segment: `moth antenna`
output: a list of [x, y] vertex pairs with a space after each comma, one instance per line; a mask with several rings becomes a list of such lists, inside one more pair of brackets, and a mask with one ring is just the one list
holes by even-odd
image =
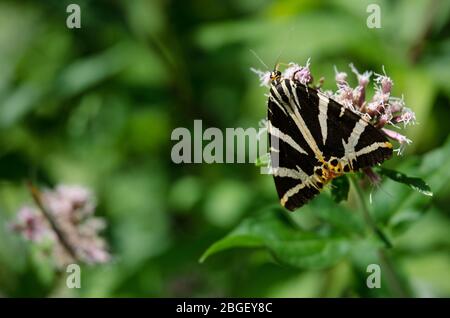
[[264, 62], [257, 54], [254, 50], [250, 49], [250, 51], [258, 60], [268, 71], [269, 69], [269, 68], [265, 62], [264, 64]]
[[276, 59], [275, 66], [274, 65], [274, 70], [278, 70], [280, 64], [279, 60], [284, 50], [284, 47], [282, 50], [278, 55]]
[[284, 52], [286, 48], [287, 44], [288, 42], [289, 44], [289, 40], [292, 34], [292, 32], [294, 28], [292, 27], [291, 27], [287, 35], [287, 39], [286, 37], [285, 42], [283, 45], [281, 50], [276, 59], [275, 67], [274, 70], [278, 70], [279, 65], [285, 63], [280, 63], [279, 60], [281, 56]]
[[278, 70], [279, 66], [282, 65], [286, 65], [288, 64], [279, 62], [280, 58], [283, 53], [285, 49], [286, 45], [284, 45], [282, 49], [278, 55], [276, 59], [275, 68], [274, 66], [274, 71]]

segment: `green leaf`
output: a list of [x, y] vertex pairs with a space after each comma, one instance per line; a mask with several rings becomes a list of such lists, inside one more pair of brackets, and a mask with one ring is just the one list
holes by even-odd
[[229, 235], [218, 241], [212, 245], [204, 252], [199, 261], [202, 263], [210, 256], [221, 251], [233, 248], [248, 247], [264, 247], [264, 242], [259, 237], [251, 235]]
[[403, 173], [396, 171], [379, 167], [377, 170], [381, 174], [397, 182], [402, 183], [407, 185], [411, 188], [425, 195], [430, 196], [434, 196], [429, 186], [426, 182], [419, 178], [415, 177], [410, 177]]
[[121, 43], [103, 52], [93, 56], [84, 58], [71, 63], [63, 69], [59, 77], [56, 82], [56, 94], [65, 98], [78, 94], [95, 85], [118, 73], [129, 65], [128, 56], [129, 47], [125, 43]]
[[346, 175], [344, 175], [338, 178], [337, 178], [332, 181], [332, 188], [331, 193], [335, 202], [339, 203], [342, 201], [346, 201], [348, 197], [348, 194], [350, 187], [349, 181]]
[[0, 118], [0, 127], [9, 127], [16, 123], [20, 119], [28, 112], [32, 109], [34, 105], [36, 100], [42, 97], [43, 93], [39, 89], [39, 88], [32, 85], [24, 84], [15, 90], [4, 100], [0, 106], [0, 111], [2, 115]]
[[331, 197], [323, 194], [316, 200], [313, 200], [306, 208], [310, 210], [312, 214], [327, 223], [332, 225], [336, 229], [343, 233], [347, 234], [349, 236], [356, 234], [362, 235], [365, 231], [365, 224], [359, 213], [350, 210], [344, 205], [337, 205]]
[[[389, 178], [382, 183], [380, 190], [373, 193], [373, 210], [375, 219], [379, 222], [387, 225], [392, 234], [397, 235], [401, 234], [405, 231], [428, 211], [431, 205], [433, 197], [427, 196], [416, 191], [412, 191], [399, 182], [395, 182]], [[450, 137], [443, 146], [437, 149], [431, 151], [420, 158], [412, 158], [405, 160], [399, 168], [407, 173], [413, 173], [418, 177], [425, 178], [432, 189], [435, 197], [445, 197], [448, 193], [448, 184], [450, 181], [450, 162], [447, 160], [450, 155]]]
[[257, 215], [246, 219], [234, 230], [229, 234], [209, 247], [201, 257], [199, 262], [202, 262], [210, 256], [214, 254], [228, 249], [235, 248], [261, 247], [267, 249], [273, 256], [278, 261], [283, 264], [295, 267], [314, 269], [323, 268], [334, 264], [348, 252], [349, 248], [349, 243], [345, 238], [308, 232], [296, 227], [292, 221], [280, 207], [265, 209]]

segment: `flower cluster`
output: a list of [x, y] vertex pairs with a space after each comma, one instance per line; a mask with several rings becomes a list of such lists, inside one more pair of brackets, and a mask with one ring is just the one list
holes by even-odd
[[301, 66], [295, 63], [289, 63], [287, 68], [286, 68], [282, 74], [282, 78], [287, 78], [296, 80], [305, 85], [312, 83], [313, 79], [313, 78], [310, 71], [310, 59], [308, 59], [305, 66]]
[[350, 64], [350, 68], [356, 76], [359, 84], [353, 89], [347, 82], [347, 74], [336, 69], [336, 74], [335, 78], [338, 89], [331, 97], [342, 104], [363, 116], [378, 128], [381, 129], [386, 136], [399, 142], [400, 146], [397, 153], [401, 153], [405, 146], [412, 141], [395, 131], [385, 128], [386, 125], [391, 125], [398, 128], [397, 124], [401, 124], [405, 127], [410, 124], [415, 124], [415, 115], [413, 111], [405, 106], [404, 99], [392, 96], [391, 92], [394, 84], [391, 78], [387, 76], [383, 67], [383, 74], [375, 74], [374, 85], [375, 92], [370, 100], [366, 100], [366, 89], [369, 83], [372, 72], [367, 71], [360, 74], [353, 64]]
[[91, 264], [108, 262], [111, 258], [105, 241], [99, 235], [106, 225], [103, 219], [94, 216], [96, 204], [92, 194], [89, 190], [81, 186], [58, 185], [54, 190], [47, 190], [39, 194], [39, 201], [37, 206], [25, 205], [19, 211], [15, 220], [11, 224], [11, 228], [23, 236], [27, 240], [37, 243], [51, 242], [52, 253], [56, 264], [60, 267], [78, 261]]
[[[353, 64], [350, 64], [350, 68], [357, 78], [358, 83], [356, 87], [351, 87], [347, 80], [348, 74], [344, 72], [339, 72], [335, 67], [335, 78], [337, 90], [333, 92], [332, 90], [322, 91], [320, 87], [322, 83], [317, 88], [324, 94], [366, 119], [379, 129], [389, 138], [398, 141], [401, 146], [396, 151], [400, 155], [407, 144], [413, 142], [405, 136], [393, 130], [388, 129], [384, 126], [389, 125], [399, 128], [399, 123], [405, 127], [410, 124], [414, 124], [416, 120], [414, 112], [406, 106], [403, 98], [396, 97], [391, 95], [392, 88], [394, 84], [391, 78], [387, 76], [383, 67], [383, 74], [378, 74], [367, 71], [360, 73]], [[295, 63], [289, 63], [288, 66], [281, 75], [281, 79], [294, 79], [305, 85], [310, 85], [313, 81], [310, 69], [310, 62], [309, 58], [305, 66], [301, 66]], [[258, 75], [262, 86], [270, 86], [271, 78], [271, 71], [264, 72], [259, 70], [250, 69]], [[374, 88], [375, 92], [371, 99], [367, 99], [366, 90], [370, 83], [372, 75], [375, 75], [374, 82]]]

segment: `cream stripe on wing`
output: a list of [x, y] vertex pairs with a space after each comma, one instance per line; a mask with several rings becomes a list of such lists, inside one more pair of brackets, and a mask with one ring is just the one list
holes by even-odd
[[[299, 109], [301, 109], [300, 103], [298, 98], [297, 94], [293, 94], [295, 101], [296, 104]], [[291, 90], [292, 92], [296, 92], [296, 88], [297, 88], [295, 83], [293, 82], [295, 81], [290, 81]]]
[[[308, 178], [304, 181], [291, 188], [287, 191], [285, 193], [281, 199], [280, 202], [282, 206], [285, 206], [286, 202], [293, 196], [299, 192], [302, 189], [306, 187], [311, 188], [315, 188], [315, 189], [320, 191], [320, 188], [318, 188], [316, 182], [321, 181], [314, 175], [310, 176], [308, 176]], [[299, 167], [296, 168], [299, 169]]]
[[273, 176], [282, 177], [286, 177], [298, 180], [301, 180], [302, 182], [306, 182], [309, 177], [306, 173], [297, 166], [297, 170], [283, 167], [274, 168], [270, 170], [269, 170], [272, 175], [273, 173]]
[[318, 91], [319, 103], [319, 113], [318, 117], [321, 130], [323, 145], [325, 145], [327, 138], [327, 116], [329, 100], [328, 98], [319, 92]]
[[284, 206], [289, 199], [291, 197], [297, 193], [307, 185], [304, 183], [300, 183], [287, 191], [283, 196], [280, 201], [281, 205]]
[[[318, 160], [323, 161], [322, 153], [318, 147], [312, 135], [302, 117], [299, 112], [297, 107], [293, 104], [293, 100], [292, 95], [290, 95], [285, 83], [285, 80], [281, 84], [284, 91], [288, 92], [287, 96], [291, 107], [286, 107], [286, 109], [292, 108], [290, 109], [289, 114], [296, 124], [306, 141]], [[294, 95], [297, 95], [295, 90], [291, 93]], [[281, 102], [285, 104], [284, 101]], [[298, 98], [295, 99], [298, 100]]]
[[275, 147], [270, 147], [269, 151], [270, 150], [272, 152], [280, 153], [279, 152], [281, 151], [278, 149], [273, 148]]
[[368, 124], [368, 122], [361, 118], [355, 125], [350, 136], [349, 135], [348, 142], [346, 143], [343, 138], [342, 142], [345, 150], [345, 156], [351, 167], [352, 165], [352, 161], [356, 159], [356, 157], [355, 148], [358, 143], [360, 137], [363, 132]]
[[286, 134], [280, 131], [277, 127], [273, 126], [271, 122], [269, 121], [268, 125], [268, 129], [269, 133], [270, 134], [280, 139], [299, 152], [304, 154], [308, 154], [301, 146], [297, 144], [293, 138]]
[[269, 98], [281, 109], [283, 113], [287, 116], [287, 113], [283, 106], [281, 106], [281, 105], [277, 99], [276, 97], [271, 94], [270, 94]]
[[377, 142], [363, 148], [356, 152], [356, 155], [357, 157], [362, 155], [367, 154], [376, 150], [380, 148], [392, 148], [392, 144], [389, 142]]
[[[283, 100], [280, 94], [276, 88], [276, 86], [273, 86], [273, 90], [271, 90], [271, 96], [273, 96], [274, 100], [275, 100], [279, 103], [278, 105], [284, 109], [284, 113], [287, 115], [286, 111], [287, 112], [291, 112], [290, 111], [289, 107], [285, 107], [287, 106], [285, 102]], [[273, 92], [275, 96], [272, 95], [272, 91]]]

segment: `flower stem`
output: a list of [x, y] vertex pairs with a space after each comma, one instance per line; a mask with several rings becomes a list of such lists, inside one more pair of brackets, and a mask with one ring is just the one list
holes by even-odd
[[366, 202], [364, 194], [361, 188], [357, 183], [356, 177], [353, 175], [354, 176], [350, 176], [350, 179], [354, 188], [359, 199], [364, 218], [366, 222], [370, 228], [379, 238], [385, 245], [387, 248], [391, 248], [392, 244], [388, 238], [376, 224], [374, 220], [373, 220]]
[[33, 198], [37, 206], [47, 220], [50, 226], [56, 235], [59, 241], [63, 247], [74, 260], [78, 260], [77, 254], [75, 248], [70, 244], [65, 235], [58, 225], [51, 212], [45, 206], [42, 201], [41, 195], [38, 189], [30, 182], [27, 183], [28, 187]]
[[386, 269], [386, 273], [387, 281], [393, 293], [397, 296], [403, 298], [410, 296], [403, 286], [402, 283], [394, 269], [394, 267], [385, 251], [386, 250], [380, 249], [378, 251], [378, 257], [382, 266], [382, 267]]
[[[363, 212], [364, 218], [366, 222], [370, 228], [379, 238], [385, 245], [386, 248], [392, 248], [393, 245], [387, 237], [376, 224], [374, 220], [373, 220], [366, 202], [364, 194], [361, 188], [357, 183], [356, 175], [351, 175], [350, 179], [353, 186], [360, 202], [361, 208]], [[396, 296], [401, 297], [407, 297], [408, 295], [405, 289], [402, 285], [401, 281], [398, 276], [394, 269], [394, 267], [384, 249], [380, 247], [377, 252], [382, 267], [386, 269], [386, 275], [387, 281], [392, 291]]]

